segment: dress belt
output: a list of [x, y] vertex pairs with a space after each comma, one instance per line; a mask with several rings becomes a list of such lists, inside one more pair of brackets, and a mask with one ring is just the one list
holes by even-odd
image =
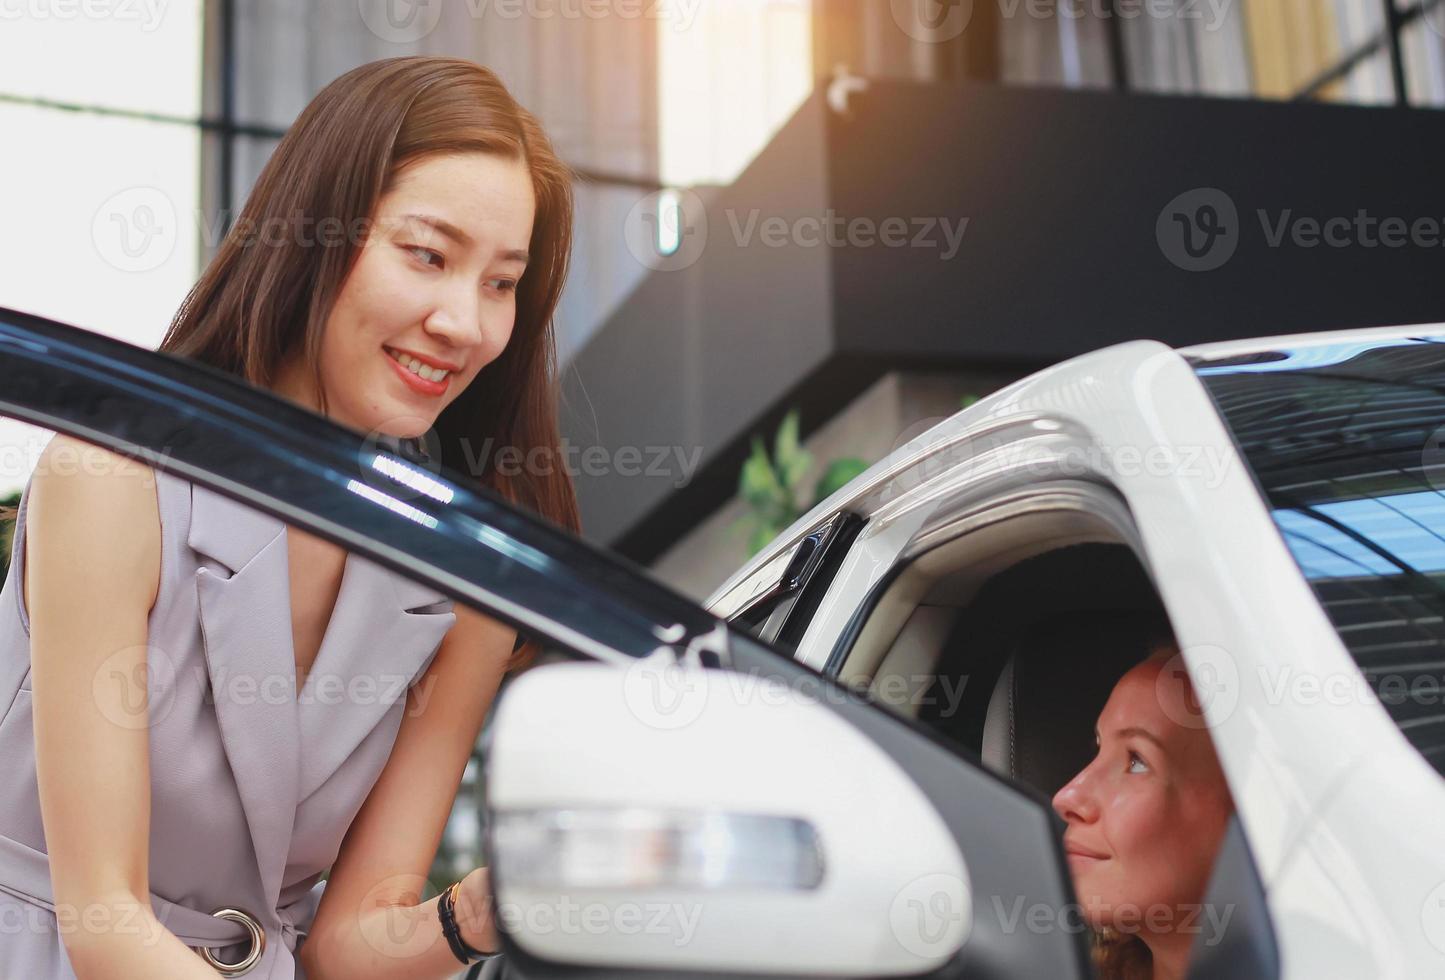
[[[157, 920], [188, 946], [214, 949], [249, 942], [251, 936], [243, 923], [217, 917], [197, 909], [171, 902], [152, 893], [150, 897]], [[24, 902], [55, 912], [48, 855], [0, 834], [0, 869], [4, 870], [0, 890]], [[276, 909], [282, 941], [288, 950], [294, 950], [298, 936], [304, 933], [297, 927], [296, 920], [313, 916], [325, 882], [321, 882], [298, 900]]]

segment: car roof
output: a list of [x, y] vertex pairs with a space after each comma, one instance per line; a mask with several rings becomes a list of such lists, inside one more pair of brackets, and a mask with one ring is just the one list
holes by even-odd
[[[1103, 367], [1122, 358], [1124, 362], [1151, 356], [1151, 352], [1179, 356], [1195, 361], [1207, 361], [1273, 351], [1291, 351], [1309, 347], [1358, 344], [1364, 346], [1396, 339], [1445, 334], [1445, 324], [1421, 324], [1284, 335], [1196, 345], [1174, 349], [1154, 340], [1128, 341], [1069, 358], [1010, 384], [940, 423], [916, 438], [947, 445], [947, 433], [966, 430], [969, 417], [974, 417], [987, 406], [1011, 402], [1027, 393], [1066, 392], [1058, 397], [1069, 399], [1076, 385]], [[803, 535], [846, 500], [850, 492], [857, 497], [857, 488], [871, 486], [891, 478], [891, 471], [914, 450], [900, 446], [826, 501], [819, 503], [728, 577], [703, 603], [710, 609], [798, 543]], [[1120, 391], [1132, 390], [1126, 384]]]
[[1355, 342], [1365, 342], [1430, 335], [1445, 335], [1445, 323], [1435, 323], [1340, 330], [1324, 332], [1290, 334], [1230, 341], [1215, 342], [1178, 348], [1178, 352], [1184, 357], [1212, 360], [1283, 349], [1297, 349], [1316, 346]]

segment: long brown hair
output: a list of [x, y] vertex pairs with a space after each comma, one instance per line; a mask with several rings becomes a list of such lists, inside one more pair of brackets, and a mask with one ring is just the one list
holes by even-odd
[[[579, 531], [580, 519], [571, 475], [562, 467], [557, 416], [558, 387], [553, 319], [568, 268], [573, 222], [572, 171], [560, 161], [536, 118], [517, 103], [492, 71], [471, 61], [446, 57], [412, 56], [374, 61], [347, 72], [326, 86], [300, 114], [265, 165], [236, 222], [171, 322], [158, 350], [208, 363], [264, 388], [272, 386], [285, 359], [301, 355], [309, 366], [323, 414], [327, 405], [319, 364], [322, 331], [363, 243], [352, 230], [370, 226], [380, 201], [406, 167], [436, 154], [484, 152], [523, 162], [530, 171], [536, 202], [528, 268], [517, 285], [515, 326], [506, 347], [438, 417], [433, 434], [443, 465], [475, 477], [480, 485], [570, 531]], [[473, 446], [515, 447], [528, 460], [532, 449], [543, 449], [554, 465], [515, 473], [497, 471], [495, 451], [473, 458]], [[256, 230], [279, 227], [291, 230], [258, 248]], [[325, 247], [316, 246], [326, 228], [343, 232]], [[516, 667], [536, 652], [529, 642], [512, 661]], [[294, 234], [302, 221], [317, 234]]]

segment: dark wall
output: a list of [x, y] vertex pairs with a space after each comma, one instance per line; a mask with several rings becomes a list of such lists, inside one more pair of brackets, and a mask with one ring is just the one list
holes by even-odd
[[[1123, 340], [1151, 337], [1174, 345], [1283, 333], [1445, 320], [1445, 112], [1146, 96], [990, 86], [873, 83], [837, 114], [817, 92], [734, 185], [706, 193], [707, 243], [686, 268], [655, 271], [580, 353], [566, 376], [564, 433], [577, 446], [701, 449], [702, 469], [681, 489], [678, 468], [653, 476], [609, 472], [578, 477], [586, 535], [647, 562], [732, 494], [751, 434], [770, 430], [790, 405], [801, 405], [806, 433], [886, 371], [898, 368], [1026, 370]], [[1374, 221], [1434, 222], [1434, 246], [1368, 247], [1355, 221], [1362, 209]], [[1290, 239], [1271, 246], [1259, 213], [1273, 229], [1281, 219], [1343, 220], [1346, 245], [1303, 247]], [[795, 221], [833, 216], [841, 228], [871, 226], [873, 235], [836, 248], [794, 239]], [[782, 248], [738, 235], [753, 215], [790, 226]], [[954, 256], [937, 220], [969, 222]], [[890, 218], [897, 238], [885, 245], [879, 233]]]
[[[1257, 213], [1263, 210], [1272, 229], [1282, 218], [1355, 219], [1358, 212], [1445, 224], [1445, 112], [982, 87], [950, 88], [881, 84], [852, 102], [850, 117], [831, 119], [829, 162], [834, 205], [847, 213], [872, 216], [962, 215], [971, 218], [959, 253], [951, 262], [915, 249], [839, 249], [832, 254], [841, 346], [886, 354], [943, 353], [983, 358], [1016, 356], [1022, 347], [1048, 360], [1143, 336], [1178, 345], [1220, 339], [1350, 327], [1445, 320], [1445, 238], [1437, 233], [1433, 247], [1272, 246]], [[1227, 224], [1238, 245], [1231, 259], [1212, 271], [1187, 271], [1172, 262], [1156, 238], [1158, 218], [1172, 200], [1198, 187], [1222, 190], [1238, 212]], [[1230, 239], [1219, 238], [1221, 259]]]

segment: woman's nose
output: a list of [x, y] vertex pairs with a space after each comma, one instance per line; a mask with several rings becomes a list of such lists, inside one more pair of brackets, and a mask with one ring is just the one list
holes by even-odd
[[1090, 822], [1098, 813], [1094, 802], [1089, 777], [1090, 767], [1086, 767], [1077, 774], [1053, 796], [1052, 805], [1056, 812], [1067, 822]]
[[452, 348], [463, 350], [476, 346], [482, 339], [482, 326], [474, 312], [452, 310], [438, 308], [425, 322], [425, 329], [432, 334], [445, 338]]
[[483, 317], [479, 296], [462, 289], [453, 289], [439, 301], [425, 321], [424, 326], [427, 331], [443, 337], [454, 347], [460, 350], [475, 346], [481, 342], [484, 336]]

